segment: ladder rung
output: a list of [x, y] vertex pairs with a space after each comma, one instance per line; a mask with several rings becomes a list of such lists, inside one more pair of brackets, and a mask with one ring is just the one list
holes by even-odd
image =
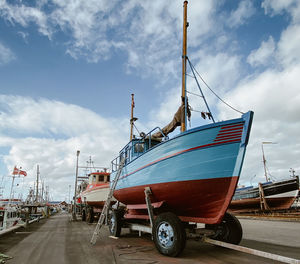
[[108, 197], [104, 205], [101, 213], [97, 224], [93, 234], [92, 238], [90, 242], [93, 244], [95, 244], [97, 240], [97, 238], [99, 234], [100, 229], [104, 222], [106, 216], [107, 218], [108, 211], [108, 207], [110, 204], [113, 194], [114, 191], [122, 171], [125, 162], [124, 158], [120, 163], [115, 179], [113, 180], [112, 187], [111, 187], [109, 192]]

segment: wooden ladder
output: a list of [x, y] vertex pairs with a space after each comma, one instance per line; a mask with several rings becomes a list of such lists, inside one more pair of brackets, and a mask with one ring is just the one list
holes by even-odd
[[122, 159], [119, 165], [119, 166], [116, 177], [115, 178], [109, 192], [108, 197], [105, 203], [101, 213], [97, 224], [95, 229], [91, 240], [90, 243], [94, 245], [96, 242], [99, 235], [99, 232], [101, 228], [104, 223], [104, 220], [107, 218], [110, 204], [113, 196], [113, 193], [115, 189], [125, 163], [125, 159]]

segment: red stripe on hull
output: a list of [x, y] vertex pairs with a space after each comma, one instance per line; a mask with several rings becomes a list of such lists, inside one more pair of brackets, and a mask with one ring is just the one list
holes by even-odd
[[218, 133], [217, 138], [224, 136], [231, 135], [242, 135], [242, 130], [238, 130], [240, 131], [231, 131], [223, 133]]
[[243, 123], [239, 123], [241, 124], [237, 124], [225, 126], [221, 127], [222, 132], [224, 130], [225, 130], [233, 128], [238, 128], [243, 126]]
[[[231, 211], [238, 212], [244, 212], [251, 211], [260, 210], [260, 199], [258, 198], [253, 198], [249, 199], [235, 200], [231, 201], [229, 208]], [[289, 209], [294, 202], [296, 198], [297, 197], [278, 197], [276, 198], [266, 198], [266, 201], [271, 210], [276, 210]]]
[[150, 187], [152, 192], [151, 202], [157, 202], [164, 201], [167, 207], [158, 209], [160, 213], [161, 210], [174, 212], [177, 215], [184, 221], [190, 221], [211, 224], [219, 223], [227, 209], [236, 188], [238, 177], [231, 177], [210, 179], [163, 183], [139, 186], [117, 190], [114, 191], [114, 196], [117, 200], [126, 205], [133, 204], [145, 204], [145, 196], [144, 191], [145, 187]]

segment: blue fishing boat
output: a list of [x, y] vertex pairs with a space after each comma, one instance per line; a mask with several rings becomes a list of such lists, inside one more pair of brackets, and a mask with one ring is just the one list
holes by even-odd
[[[195, 71], [186, 54], [187, 12], [187, 0], [184, 4], [183, 37], [182, 76], [182, 91], [181, 95], [182, 103], [171, 122], [162, 129], [158, 127], [146, 134], [141, 133], [139, 137], [134, 137], [132, 132], [133, 124], [136, 120], [133, 116], [134, 101], [132, 97], [131, 126], [130, 140], [111, 163], [111, 179], [114, 180], [119, 175], [113, 194], [116, 199], [127, 207], [124, 213], [113, 213], [111, 217], [111, 233], [118, 236], [120, 232], [120, 218], [130, 221], [154, 221], [152, 234], [157, 248], [163, 255], [176, 256], [183, 250], [185, 243], [185, 228], [190, 222], [207, 224], [207, 228], [224, 231], [216, 234], [214, 238], [233, 243], [238, 244], [242, 236], [242, 229], [237, 219], [226, 213], [238, 183], [249, 138], [253, 116], [253, 111], [246, 112], [239, 118], [219, 122], [215, 122], [201, 89], [199, 85], [198, 86], [207, 108], [207, 112], [202, 112], [202, 116], [211, 119], [213, 123], [186, 130], [187, 119], [190, 115], [186, 87], [186, 68], [188, 62], [196, 80]], [[145, 189], [151, 191], [150, 198], [154, 216], [154, 220], [149, 212], [149, 206], [145, 201]], [[181, 133], [169, 139], [168, 134], [173, 131], [177, 126], [181, 126]], [[225, 232], [224, 228], [231, 230]]]
[[[144, 137], [139, 139], [133, 139], [120, 151], [120, 155], [112, 162], [112, 172], [111, 177], [114, 179], [120, 160], [125, 159], [125, 164], [114, 192], [114, 198], [126, 205], [145, 204], [145, 198], [144, 191], [145, 187], [150, 187], [153, 195], [152, 199], [153, 203], [163, 202], [169, 211], [176, 213], [182, 221], [190, 221], [211, 224], [219, 223], [224, 215], [235, 191], [240, 174], [249, 137], [253, 114], [250, 110], [240, 118], [197, 127], [179, 134], [171, 139], [167, 139], [161, 142], [152, 139], [152, 135], [158, 128], [152, 131]], [[142, 218], [147, 219], [147, 215], [128, 214], [127, 218]]]

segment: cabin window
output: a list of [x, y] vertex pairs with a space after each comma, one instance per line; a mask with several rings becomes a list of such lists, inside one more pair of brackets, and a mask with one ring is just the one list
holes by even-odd
[[110, 175], [106, 176], [106, 182], [109, 182], [110, 180], [110, 176], [108, 176]]
[[104, 175], [99, 175], [99, 182], [104, 182]]
[[135, 153], [143, 153], [144, 151], [144, 143], [137, 143], [134, 145], [134, 149]]
[[97, 181], [96, 176], [97, 175], [93, 175], [93, 182], [96, 182]]

